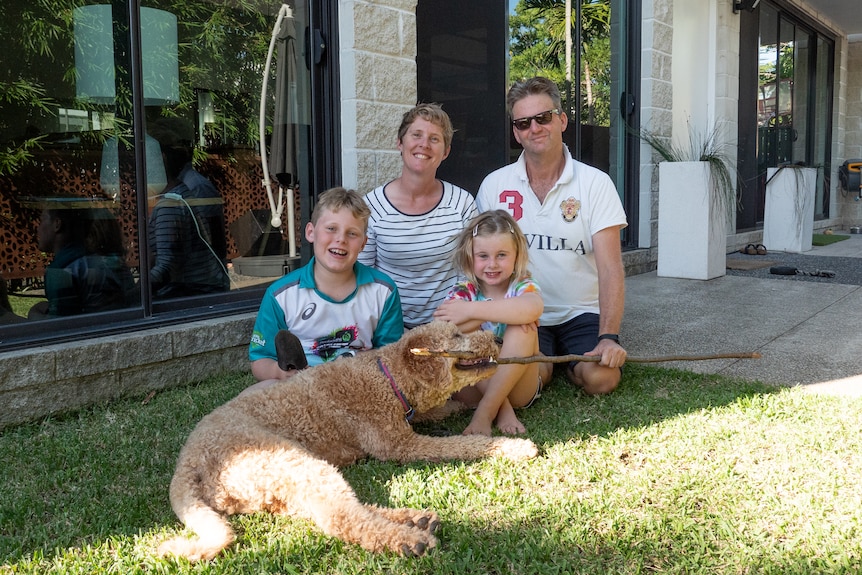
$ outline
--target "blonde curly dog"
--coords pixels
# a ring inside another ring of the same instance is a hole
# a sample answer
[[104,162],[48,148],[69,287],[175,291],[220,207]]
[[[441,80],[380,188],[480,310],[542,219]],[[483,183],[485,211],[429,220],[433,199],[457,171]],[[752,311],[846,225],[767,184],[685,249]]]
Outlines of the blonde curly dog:
[[[491,359],[499,352],[490,332],[461,335],[452,323],[436,322],[408,331],[399,341],[382,348],[301,371],[292,378],[271,387],[238,396],[200,420],[181,451],[170,487],[170,502],[177,516],[195,536],[190,538],[180,534],[160,544],[159,554],[185,557],[192,561],[211,559],[236,539],[226,516],[263,511],[310,519],[325,533],[377,553],[388,550],[406,556],[418,556],[435,547],[439,517],[432,511],[404,508],[385,508],[361,503],[338,469],[367,456],[396,461],[474,459],[497,455],[514,460],[536,457],[537,448],[530,440],[476,435],[437,437],[415,434],[405,415],[411,407],[418,413],[439,412],[453,392],[490,376],[497,365]],[[414,347],[474,352],[475,360],[416,356],[409,351]]]

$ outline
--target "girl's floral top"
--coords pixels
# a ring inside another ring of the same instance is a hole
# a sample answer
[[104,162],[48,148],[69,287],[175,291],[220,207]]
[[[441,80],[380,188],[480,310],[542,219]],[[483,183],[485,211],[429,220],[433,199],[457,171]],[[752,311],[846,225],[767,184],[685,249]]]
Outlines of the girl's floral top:
[[[468,281],[460,281],[454,286],[447,296],[447,300],[484,301],[490,300],[493,298],[487,298],[479,291],[479,287],[476,283]],[[509,298],[516,297],[523,294],[530,293],[537,293],[541,294],[541,290],[537,283],[530,277],[524,277],[519,280],[511,282],[504,297]],[[494,333],[496,337],[502,338],[505,332],[507,324],[486,321],[482,323],[481,327],[483,331],[490,331]]]

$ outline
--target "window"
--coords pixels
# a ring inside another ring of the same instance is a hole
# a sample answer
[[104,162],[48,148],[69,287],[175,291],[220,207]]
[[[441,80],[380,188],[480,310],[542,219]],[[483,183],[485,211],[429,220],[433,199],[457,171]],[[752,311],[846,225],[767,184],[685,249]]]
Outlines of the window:
[[[331,99],[331,84],[321,72],[328,66],[319,53],[310,53],[308,38],[333,7],[301,0],[285,4],[226,3],[216,0],[149,0],[80,5],[64,0],[34,3],[27,0],[9,0],[0,7],[0,36],[8,53],[16,54],[0,72],[0,195],[0,213],[3,220],[0,271],[6,291],[0,323],[0,349],[125,330],[131,327],[256,308],[266,284],[300,262],[306,249],[298,233],[310,212],[311,199],[334,178],[313,167],[312,133],[327,101],[312,103],[313,88]],[[293,221],[289,221],[287,209],[275,219],[262,181],[270,180],[276,207],[279,193],[292,200]],[[323,135],[315,145],[332,149],[335,136]],[[265,156],[261,159],[260,112],[262,97]],[[278,27],[268,70],[268,53],[276,22]]]
[[814,26],[768,2],[764,2],[754,13],[741,13],[742,23],[740,79],[740,146],[739,169],[742,183],[741,190],[742,208],[737,217],[737,229],[753,228],[762,223],[765,200],[766,170],[790,162],[818,168],[817,194],[815,200],[815,217],[821,219],[829,216],[829,189],[831,125],[832,77],[834,42],[816,30]]
[[[565,3],[552,3],[529,0],[480,0],[469,2],[420,0],[417,9],[418,79],[419,100],[441,103],[452,119],[456,131],[450,156],[441,166],[437,174],[475,193],[486,173],[515,160],[520,152],[512,136],[504,98],[513,78],[544,75],[558,82],[570,120],[564,137],[574,157],[609,173],[617,186],[628,214],[637,214],[637,126],[639,121],[636,90],[639,83],[639,51],[630,46],[639,46],[640,2],[633,0],[595,0],[573,1],[571,14],[573,49],[569,56],[573,72],[567,82],[564,27]],[[625,245],[635,245],[638,221],[630,217],[630,224],[623,232]]]

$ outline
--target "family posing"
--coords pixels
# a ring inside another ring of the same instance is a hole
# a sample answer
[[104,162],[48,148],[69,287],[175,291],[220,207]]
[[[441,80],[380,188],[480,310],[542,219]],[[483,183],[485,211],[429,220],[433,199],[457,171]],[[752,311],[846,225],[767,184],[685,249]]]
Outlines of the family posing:
[[[258,387],[271,385],[294,374],[294,366],[279,360],[287,341],[297,341],[309,366],[390,343],[406,330],[436,319],[454,323],[464,332],[491,330],[502,340],[501,357],[575,354],[601,356],[601,362],[574,362],[564,367],[566,378],[589,394],[606,394],[617,388],[626,354],[618,338],[624,303],[624,277],[619,234],[627,221],[615,187],[607,174],[574,160],[561,139],[568,122],[556,84],[538,76],[512,85],[506,98],[514,135],[524,149],[517,161],[486,176],[476,196],[436,177],[437,169],[451,151],[453,129],[447,114],[436,104],[421,104],[404,114],[396,139],[403,163],[400,176],[363,196],[340,187],[321,194],[305,232],[315,254],[307,265],[272,283],[263,298],[248,352]],[[464,433],[490,435],[494,424],[505,435],[526,432],[514,409],[531,406],[553,374],[553,363],[502,364],[492,377],[458,393],[454,398],[476,409]]]

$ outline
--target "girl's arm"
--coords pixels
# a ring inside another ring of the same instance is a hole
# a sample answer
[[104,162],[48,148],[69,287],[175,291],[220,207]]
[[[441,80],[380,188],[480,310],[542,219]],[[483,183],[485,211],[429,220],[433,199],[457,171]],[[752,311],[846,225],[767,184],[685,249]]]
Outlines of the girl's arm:
[[468,333],[479,328],[484,321],[514,325],[532,324],[538,320],[542,313],[544,305],[541,295],[535,292],[528,292],[514,297],[497,300],[474,301],[456,300],[448,300],[443,302],[434,313],[434,318],[455,323],[463,333]]

